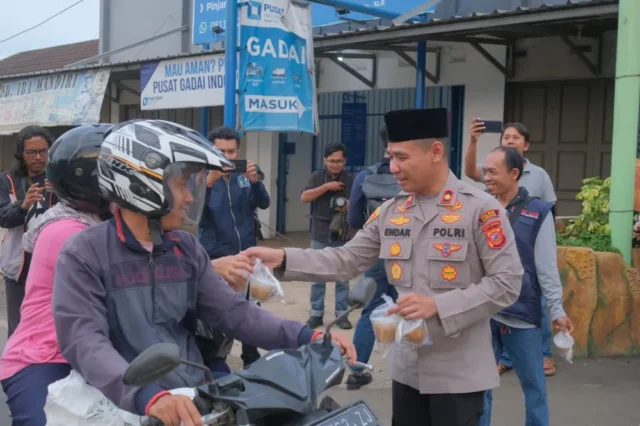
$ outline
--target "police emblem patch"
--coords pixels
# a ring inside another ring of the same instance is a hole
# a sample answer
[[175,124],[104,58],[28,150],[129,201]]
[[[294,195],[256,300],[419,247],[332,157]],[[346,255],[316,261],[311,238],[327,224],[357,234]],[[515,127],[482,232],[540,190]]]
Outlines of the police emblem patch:
[[391,275],[393,279],[397,281],[401,279],[402,279],[403,273],[402,267],[398,263],[394,263],[391,267]]
[[443,243],[445,244],[433,244],[434,248],[441,252],[441,254],[445,257],[449,257],[453,253],[458,251],[462,249],[461,245],[452,244],[448,243]]
[[458,277],[458,272],[456,268],[454,266],[448,265],[444,267],[443,267],[441,271],[441,275],[444,280],[451,281]]

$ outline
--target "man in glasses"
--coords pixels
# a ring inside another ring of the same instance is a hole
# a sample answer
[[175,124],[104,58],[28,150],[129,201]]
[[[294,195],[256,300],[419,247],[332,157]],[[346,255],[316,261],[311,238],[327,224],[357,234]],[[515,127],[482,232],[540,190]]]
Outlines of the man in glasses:
[[53,142],[53,136],[44,128],[37,126],[27,126],[18,133],[14,153],[14,167],[0,176],[0,227],[6,228],[6,237],[3,242],[0,258],[0,268],[4,275],[6,299],[8,314],[8,336],[12,334],[20,320],[20,309],[25,292],[25,285],[29,259],[25,259],[22,246],[22,236],[25,230],[48,208],[55,203],[53,193],[49,191],[45,172],[48,156],[48,151]]

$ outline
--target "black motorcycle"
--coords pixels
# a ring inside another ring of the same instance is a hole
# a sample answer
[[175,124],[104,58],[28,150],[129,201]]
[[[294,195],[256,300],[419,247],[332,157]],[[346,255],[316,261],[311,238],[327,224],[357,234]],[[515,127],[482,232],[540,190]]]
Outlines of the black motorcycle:
[[[129,366],[123,380],[126,385],[145,386],[172,372],[178,365],[185,364],[205,371],[207,383],[196,388],[195,404],[201,414],[204,425],[229,426],[383,426],[365,401],[358,401],[342,407],[327,395],[318,403],[319,396],[324,391],[341,383],[347,366],[338,347],[332,343],[330,330],[339,319],[356,309],[360,309],[372,299],[376,290],[376,282],[370,278],[359,281],[349,292],[349,310],[327,326],[323,340],[308,344],[296,350],[275,350],[268,353],[246,369],[235,372],[214,383],[210,371],[204,366],[179,359],[179,346],[169,343],[156,344],[138,356]],[[147,426],[164,426],[158,418],[148,417],[143,424]],[[369,365],[357,363],[358,367],[371,370]]]

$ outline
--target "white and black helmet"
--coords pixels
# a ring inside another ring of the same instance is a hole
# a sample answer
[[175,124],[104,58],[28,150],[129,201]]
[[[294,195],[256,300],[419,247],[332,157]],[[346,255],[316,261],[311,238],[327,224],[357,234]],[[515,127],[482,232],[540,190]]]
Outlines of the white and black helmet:
[[179,124],[160,120],[132,120],[116,125],[106,134],[101,150],[99,161],[99,183],[101,191],[106,198],[124,208],[152,218],[158,218],[168,214],[172,208],[171,192],[167,188],[168,177],[177,173],[196,175],[200,173],[197,183],[193,181],[192,190],[197,186],[201,194],[193,194],[197,201],[189,210],[193,210],[192,221],[198,221],[203,208],[205,187],[202,172],[206,170],[220,170],[234,167],[224,154],[209,141],[197,132]]

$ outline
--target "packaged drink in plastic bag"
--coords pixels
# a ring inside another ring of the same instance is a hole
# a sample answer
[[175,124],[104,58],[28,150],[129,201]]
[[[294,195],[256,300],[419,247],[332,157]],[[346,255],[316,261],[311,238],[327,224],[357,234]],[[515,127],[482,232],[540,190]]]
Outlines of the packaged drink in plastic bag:
[[553,337],[553,342],[557,349],[557,355],[562,358],[566,360],[567,362],[572,363],[573,355],[573,347],[575,342],[573,338],[570,334],[561,331]]
[[284,301],[284,292],[281,283],[276,279],[268,268],[264,265],[260,259],[257,259],[254,268],[254,273],[249,275],[250,289],[250,297],[261,302],[276,298]]
[[397,329],[396,338],[396,343],[405,343],[417,348],[422,346],[431,345],[431,341],[426,324],[424,320],[408,320],[402,319]]
[[247,290],[249,286],[249,274],[250,273],[245,270],[241,269],[236,269],[236,273],[246,278],[246,280],[243,285],[237,288],[233,288],[238,292],[244,294],[246,294]]
[[396,331],[401,319],[397,314],[391,315],[387,315],[387,311],[396,306],[392,299],[386,295],[382,295],[384,302],[381,306],[377,307],[370,315],[370,320],[372,324],[377,344],[382,351],[384,356],[386,356],[390,347],[395,341]]

